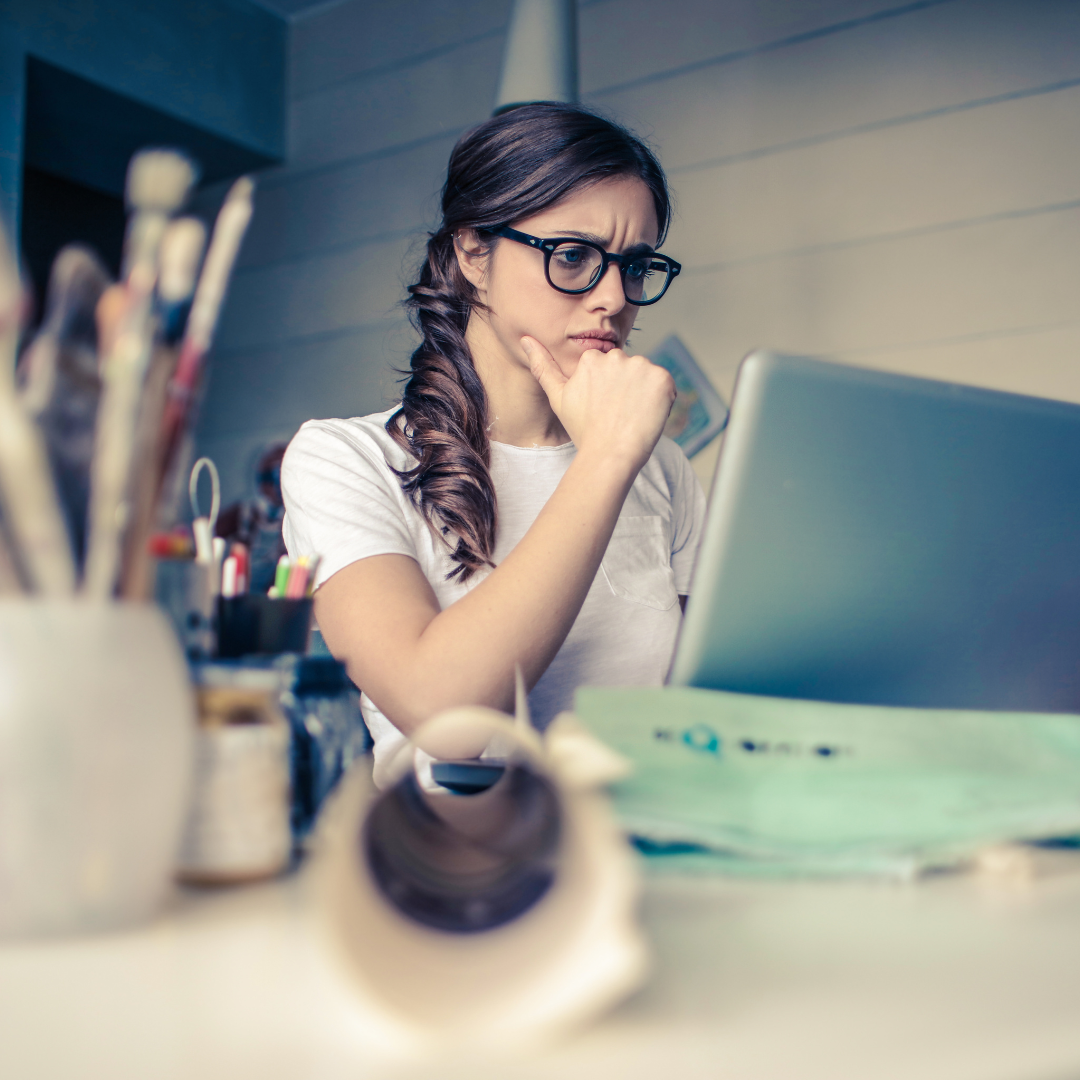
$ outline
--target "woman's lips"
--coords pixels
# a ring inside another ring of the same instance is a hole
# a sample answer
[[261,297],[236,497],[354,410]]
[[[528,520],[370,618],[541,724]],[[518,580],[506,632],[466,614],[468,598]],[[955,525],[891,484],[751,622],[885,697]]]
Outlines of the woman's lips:
[[599,332],[595,335],[585,334],[572,336],[571,340],[580,345],[583,351],[595,349],[605,353],[617,347],[617,342],[614,335],[610,335],[604,332]]

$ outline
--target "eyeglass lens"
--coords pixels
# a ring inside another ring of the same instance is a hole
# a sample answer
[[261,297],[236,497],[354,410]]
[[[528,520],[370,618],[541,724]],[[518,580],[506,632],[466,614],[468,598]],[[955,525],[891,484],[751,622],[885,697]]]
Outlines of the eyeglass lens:
[[[551,253],[548,268],[549,279],[555,287],[571,291],[585,290],[595,283],[602,267],[602,256],[598,250],[588,245],[568,242],[558,245]],[[647,302],[659,296],[667,286],[669,271],[668,263],[651,256],[642,256],[624,268],[622,277],[626,298],[632,301]]]

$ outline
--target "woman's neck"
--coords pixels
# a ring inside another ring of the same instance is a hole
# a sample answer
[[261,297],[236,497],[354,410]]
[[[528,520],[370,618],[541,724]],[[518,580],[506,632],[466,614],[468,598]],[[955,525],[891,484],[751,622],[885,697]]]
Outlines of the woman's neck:
[[484,386],[487,397],[489,426],[488,433],[492,441],[518,446],[558,446],[570,441],[569,436],[552,410],[547,396],[524,363],[510,356],[486,320],[474,317],[470,319],[466,335],[476,370]]

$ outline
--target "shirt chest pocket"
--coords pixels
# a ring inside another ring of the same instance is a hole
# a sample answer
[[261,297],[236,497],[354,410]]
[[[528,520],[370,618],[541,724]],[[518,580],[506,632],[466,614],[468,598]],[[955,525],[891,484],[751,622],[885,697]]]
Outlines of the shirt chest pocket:
[[677,594],[673,572],[670,562],[670,545],[660,516],[619,517],[600,567],[610,589],[618,597],[659,610],[668,610],[677,602]]

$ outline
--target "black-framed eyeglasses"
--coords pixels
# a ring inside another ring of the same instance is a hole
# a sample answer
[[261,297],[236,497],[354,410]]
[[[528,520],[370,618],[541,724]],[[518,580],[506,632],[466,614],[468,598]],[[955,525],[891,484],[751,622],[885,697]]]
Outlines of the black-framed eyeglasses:
[[545,258],[545,273],[548,283],[558,291],[571,295],[584,293],[595,287],[612,262],[619,266],[625,297],[632,305],[645,306],[658,301],[681,270],[681,265],[669,257],[654,253],[623,255],[608,252],[593,242],[571,237],[539,238],[506,226],[491,231],[495,234],[541,251]]

